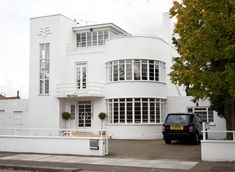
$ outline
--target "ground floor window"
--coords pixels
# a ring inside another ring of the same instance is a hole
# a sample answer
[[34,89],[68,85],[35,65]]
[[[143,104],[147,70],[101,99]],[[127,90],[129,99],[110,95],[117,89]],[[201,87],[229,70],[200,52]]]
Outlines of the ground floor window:
[[193,113],[194,113],[198,114],[203,121],[210,122],[214,122],[213,115],[213,110],[209,107],[188,107],[188,112]]
[[161,123],[163,114],[165,114],[166,104],[166,100],[164,99],[150,98],[118,98],[116,99],[109,99],[107,100],[107,104],[108,122],[111,123],[127,123],[125,124],[132,123],[136,123],[134,124],[143,123]]

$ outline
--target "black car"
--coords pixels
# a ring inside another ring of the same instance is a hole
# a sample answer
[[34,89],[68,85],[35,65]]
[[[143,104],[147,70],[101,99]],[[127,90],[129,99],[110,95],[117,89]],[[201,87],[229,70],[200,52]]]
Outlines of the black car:
[[190,143],[196,144],[200,143],[200,139],[202,138],[202,121],[198,115],[197,114],[187,113],[172,113],[168,114],[165,121],[163,125],[162,131],[164,140],[166,144],[170,144],[172,140],[184,140],[192,142]]

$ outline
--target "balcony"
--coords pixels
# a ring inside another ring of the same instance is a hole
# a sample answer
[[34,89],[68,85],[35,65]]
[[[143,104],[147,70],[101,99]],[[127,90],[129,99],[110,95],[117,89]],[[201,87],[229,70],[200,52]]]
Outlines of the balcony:
[[104,97],[104,93],[103,89],[104,87],[104,83],[92,82],[87,82],[85,88],[80,87],[79,89],[76,83],[67,83],[57,84],[57,97],[60,98],[67,98],[84,97]]

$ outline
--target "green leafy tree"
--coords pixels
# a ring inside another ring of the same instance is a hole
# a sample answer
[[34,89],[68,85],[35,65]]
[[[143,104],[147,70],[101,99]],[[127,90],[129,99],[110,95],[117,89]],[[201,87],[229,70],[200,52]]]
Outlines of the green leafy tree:
[[173,41],[177,47],[180,58],[175,58],[175,62],[172,67],[172,71],[170,74],[171,80],[176,84],[185,86],[188,93],[198,99],[209,98],[212,104],[212,107],[220,113],[218,114],[225,117],[228,130],[235,129],[235,116],[234,112],[235,102],[235,0],[182,0],[182,2],[174,1],[170,13],[171,17],[176,17],[177,21],[174,31],[176,36],[177,34],[179,38],[175,37]]

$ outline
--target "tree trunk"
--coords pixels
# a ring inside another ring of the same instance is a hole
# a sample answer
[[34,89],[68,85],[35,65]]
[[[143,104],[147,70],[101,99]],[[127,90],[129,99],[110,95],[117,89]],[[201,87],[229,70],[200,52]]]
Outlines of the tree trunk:
[[[225,96],[224,107],[224,116],[226,120],[226,129],[230,131],[233,130],[235,130],[235,121],[234,106],[234,101],[233,101],[231,96],[230,95],[226,95],[228,96]],[[235,139],[234,137],[233,139],[233,134],[231,133],[227,133],[227,139],[230,140]]]

